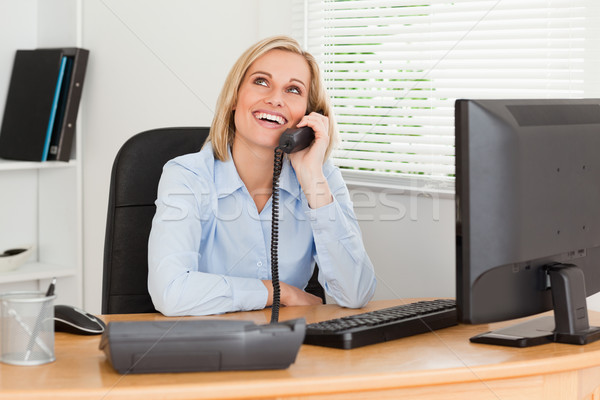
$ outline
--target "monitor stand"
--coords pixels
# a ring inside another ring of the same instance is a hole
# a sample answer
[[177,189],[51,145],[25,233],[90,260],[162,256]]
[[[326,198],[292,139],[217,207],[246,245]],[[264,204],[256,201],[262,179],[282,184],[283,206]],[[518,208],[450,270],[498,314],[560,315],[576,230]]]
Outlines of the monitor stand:
[[584,274],[576,265],[556,263],[545,267],[550,279],[554,311],[554,316],[541,317],[504,328],[481,334],[471,338],[471,342],[517,347],[528,347],[550,342],[554,342],[583,345],[600,339],[600,327],[590,327],[588,317]]

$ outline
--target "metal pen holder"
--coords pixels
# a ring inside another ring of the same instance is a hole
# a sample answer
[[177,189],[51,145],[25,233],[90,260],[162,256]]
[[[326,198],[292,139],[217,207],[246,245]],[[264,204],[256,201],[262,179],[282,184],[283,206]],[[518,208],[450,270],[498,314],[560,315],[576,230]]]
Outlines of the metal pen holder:
[[31,366],[43,364],[55,361],[54,344],[54,304],[55,295],[46,296],[45,292],[30,291],[28,292],[11,292],[0,294],[0,361],[7,364]]

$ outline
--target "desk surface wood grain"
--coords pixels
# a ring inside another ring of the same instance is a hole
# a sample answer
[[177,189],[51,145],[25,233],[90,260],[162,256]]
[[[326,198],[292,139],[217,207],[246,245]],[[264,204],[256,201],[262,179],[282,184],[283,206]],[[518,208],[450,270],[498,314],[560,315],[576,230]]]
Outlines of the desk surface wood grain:
[[[582,346],[552,343],[523,349],[469,343],[468,338],[484,331],[508,325],[504,322],[486,325],[461,325],[411,337],[351,350],[343,350],[303,345],[294,364],[284,370],[124,375],[116,373],[99,347],[100,336],[79,336],[58,332],[55,337],[56,362],[40,366],[26,367],[0,364],[0,398],[44,399],[49,398],[104,399],[139,398],[147,400],[158,398],[196,399],[239,398],[367,398],[372,391],[374,398],[393,398],[397,395],[411,393],[412,398],[434,398],[431,387],[446,398],[459,398],[476,388],[497,398],[500,389],[493,386],[510,379],[515,393],[526,394],[520,386],[546,382],[546,391],[558,384],[551,377],[575,382],[578,399],[598,389],[593,383],[600,375],[600,342]],[[413,300],[372,301],[365,309],[351,310],[332,305],[281,308],[280,320],[304,317],[308,323],[386,307]],[[190,317],[194,319],[216,318],[250,320],[260,323],[269,323],[270,310],[206,317]],[[161,320],[168,319],[160,314],[102,315],[105,321]],[[590,320],[595,325],[600,325],[600,313],[590,312]],[[447,390],[461,390],[463,394],[452,397]],[[542,381],[530,380],[545,377]]]

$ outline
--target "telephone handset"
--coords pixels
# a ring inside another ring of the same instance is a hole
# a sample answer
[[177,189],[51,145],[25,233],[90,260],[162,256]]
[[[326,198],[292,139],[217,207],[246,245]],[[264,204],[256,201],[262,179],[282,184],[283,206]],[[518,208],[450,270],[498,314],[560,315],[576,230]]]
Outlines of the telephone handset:
[[272,208],[271,237],[271,269],[272,275],[273,297],[271,316],[271,323],[278,323],[280,301],[280,289],[278,273],[278,248],[279,198],[279,177],[282,169],[283,153],[290,153],[302,150],[307,147],[313,142],[315,135],[312,128],[306,127],[288,129],[284,131],[280,138],[279,145],[274,152],[274,168],[273,173]]
[[287,129],[281,136],[279,143],[279,147],[283,152],[287,153],[291,153],[302,150],[310,145],[313,141],[315,137],[313,129],[307,126],[304,127]]

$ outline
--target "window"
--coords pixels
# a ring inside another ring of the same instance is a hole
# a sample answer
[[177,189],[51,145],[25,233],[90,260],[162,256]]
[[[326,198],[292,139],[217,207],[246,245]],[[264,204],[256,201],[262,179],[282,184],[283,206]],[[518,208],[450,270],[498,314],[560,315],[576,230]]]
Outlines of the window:
[[454,181],[454,100],[460,98],[572,98],[585,96],[584,86],[587,68],[590,75],[586,54],[590,55],[590,14],[598,15],[599,7],[590,0],[422,0],[296,0],[296,14],[305,17],[295,22],[297,36],[319,61],[331,97],[340,131],[341,143],[333,158],[347,179],[374,182],[401,182],[410,186],[418,185],[453,193]]

